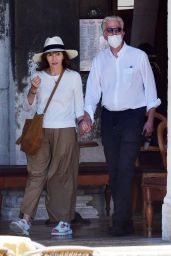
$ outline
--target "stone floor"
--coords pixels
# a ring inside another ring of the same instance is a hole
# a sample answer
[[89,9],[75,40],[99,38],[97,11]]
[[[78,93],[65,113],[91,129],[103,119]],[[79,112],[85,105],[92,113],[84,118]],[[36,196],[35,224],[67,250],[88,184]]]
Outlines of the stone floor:
[[[53,225],[45,225],[44,221],[35,221],[32,226],[30,237],[31,239],[40,243],[47,246],[62,245],[80,245],[96,247],[110,247],[123,246],[121,247],[128,246],[138,246],[161,245],[170,245],[171,243],[162,241],[161,236],[161,216],[156,216],[154,220],[153,230],[153,234],[151,238],[148,238],[146,234],[145,223],[144,218],[141,216],[134,217],[135,231],[135,235],[124,237],[112,237],[110,233],[111,219],[112,218],[108,217],[97,219],[92,219],[88,221],[91,223],[76,223],[72,225],[73,231],[73,237],[51,237],[50,233]],[[12,235],[11,231],[10,231],[8,226],[10,222],[4,221],[0,221],[0,235]]]

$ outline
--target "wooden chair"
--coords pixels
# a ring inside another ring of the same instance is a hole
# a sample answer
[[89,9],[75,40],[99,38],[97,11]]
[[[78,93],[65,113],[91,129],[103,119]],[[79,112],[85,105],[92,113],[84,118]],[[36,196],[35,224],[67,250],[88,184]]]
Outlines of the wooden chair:
[[14,252],[13,251],[9,249],[4,247],[0,247],[0,255],[3,256],[16,256]]
[[167,121],[163,121],[163,123],[162,121],[158,127],[157,131],[158,141],[159,147],[163,162],[164,168],[167,169]]
[[54,256],[54,255],[58,256],[71,255],[88,256],[95,256],[100,255],[99,252],[95,251],[95,249],[89,247],[83,246],[78,246],[74,245],[76,246],[49,246],[42,249],[38,250],[31,251],[24,254],[22,255],[25,256]]
[[152,173],[143,173],[142,178],[142,183],[143,199],[144,211],[146,219],[147,231],[148,238],[149,237],[151,237],[152,233],[153,212],[153,204],[151,204],[155,201],[163,201],[164,198],[166,194],[167,178],[167,174],[166,170],[167,166],[167,151],[166,147],[167,141],[166,143],[167,137],[167,124],[166,120],[164,120],[158,125],[157,130],[157,134],[158,144],[163,163],[164,168],[160,171],[162,172]]
[[[147,174],[148,174],[152,172],[159,172],[162,167],[162,165],[160,157],[160,151],[157,132],[158,127],[161,122],[167,122],[167,120],[165,116],[157,112],[155,112],[154,117],[154,130],[151,143],[149,143],[148,147],[145,147],[145,143],[141,145],[139,157],[137,159],[135,164],[136,168],[136,171],[134,176],[133,185],[132,199],[133,207],[133,212],[135,212],[138,210],[142,211],[142,207],[140,203],[142,201],[142,197],[141,184],[143,179],[147,172]],[[155,162],[154,164],[154,160],[155,158]]]

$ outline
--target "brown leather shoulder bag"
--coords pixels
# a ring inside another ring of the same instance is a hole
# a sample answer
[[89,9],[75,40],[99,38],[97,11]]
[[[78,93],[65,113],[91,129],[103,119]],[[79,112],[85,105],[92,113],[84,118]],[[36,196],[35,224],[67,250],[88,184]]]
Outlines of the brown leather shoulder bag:
[[20,145],[20,149],[28,155],[33,155],[37,153],[40,148],[41,147],[44,135],[42,124],[43,124],[43,119],[47,109],[54,94],[58,86],[64,72],[64,70],[63,70],[58,79],[52,92],[50,96],[43,112],[43,114],[37,114],[36,112],[33,118],[34,119],[26,119],[25,122],[22,132],[22,135],[17,139],[16,144]]

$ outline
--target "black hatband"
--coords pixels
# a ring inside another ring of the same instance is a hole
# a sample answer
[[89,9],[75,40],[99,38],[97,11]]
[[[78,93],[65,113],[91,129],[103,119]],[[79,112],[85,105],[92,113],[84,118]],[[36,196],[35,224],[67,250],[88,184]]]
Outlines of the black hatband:
[[57,49],[57,48],[61,49],[65,49],[64,45],[56,44],[51,44],[53,45],[49,45],[45,47],[44,46],[43,52],[45,52],[52,49]]

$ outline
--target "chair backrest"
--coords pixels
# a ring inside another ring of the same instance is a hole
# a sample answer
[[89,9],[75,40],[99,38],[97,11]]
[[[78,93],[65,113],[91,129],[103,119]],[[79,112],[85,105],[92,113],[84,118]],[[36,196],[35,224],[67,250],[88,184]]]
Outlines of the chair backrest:
[[[163,122],[167,123],[167,120],[165,116],[157,112],[155,112],[154,117],[154,130],[152,135],[151,138],[142,137],[142,141],[141,145],[140,152],[139,156],[136,162],[136,166],[139,167],[143,168],[142,169],[146,168],[146,170],[154,169],[161,170],[161,167],[163,170],[163,167],[166,168],[165,166],[165,162],[163,165],[163,161],[161,161],[159,153],[161,155],[159,145],[157,132],[159,124]],[[159,154],[159,158],[158,156]]]
[[163,120],[165,121],[163,121],[158,125],[157,129],[157,133],[158,143],[159,147],[163,162],[164,167],[167,169],[167,121]]
[[157,112],[155,112],[154,117],[154,131],[152,135],[152,140],[146,149],[145,145],[142,145],[141,150],[142,151],[151,151],[155,152],[160,151],[159,148],[157,135],[157,131],[158,125],[162,122],[167,122],[167,120],[165,116]]
[[160,120],[161,121],[166,121],[167,123],[167,118],[163,115],[157,112],[155,112],[154,117]]
[[76,255],[83,256],[100,256],[99,251],[96,250],[92,248],[84,246],[48,246],[44,248],[39,250],[29,251],[31,252],[27,252],[22,256],[56,256],[73,255],[78,256]]
[[5,256],[16,256],[14,252],[11,250],[7,248],[1,247],[0,248],[0,255]]

